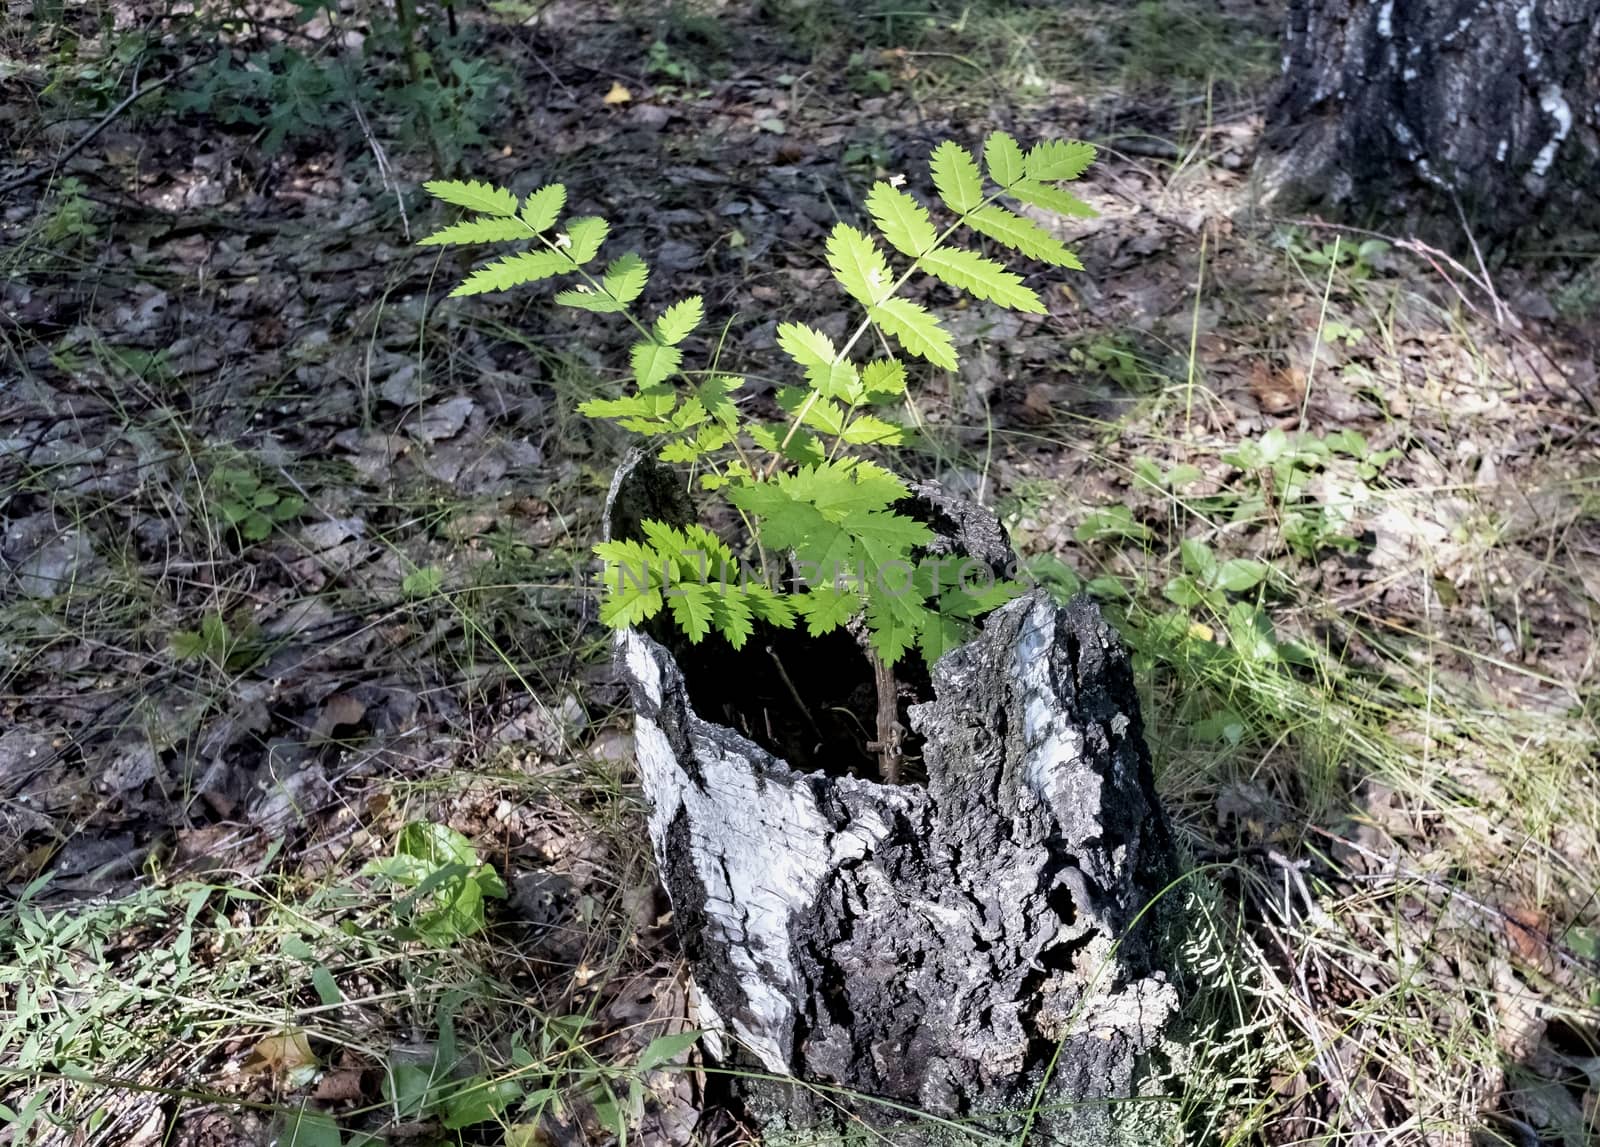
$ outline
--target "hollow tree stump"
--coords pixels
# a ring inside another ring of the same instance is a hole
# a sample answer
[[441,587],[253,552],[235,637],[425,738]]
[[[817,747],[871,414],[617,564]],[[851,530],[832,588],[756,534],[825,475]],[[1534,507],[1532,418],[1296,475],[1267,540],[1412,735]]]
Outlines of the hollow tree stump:
[[[725,1066],[796,1082],[730,1075],[732,1099],[772,1142],[824,1133],[899,1143],[962,1142],[971,1130],[1014,1135],[1037,1098],[1034,1141],[1082,1145],[1157,1143],[1168,1139],[1171,1105],[1156,1100],[1179,996],[1164,970],[1163,926],[1148,908],[1172,873],[1170,839],[1154,790],[1128,658],[1115,634],[1085,598],[1061,607],[1036,590],[991,614],[978,638],[943,658],[932,673],[932,699],[910,707],[911,726],[924,738],[925,784],[886,786],[862,777],[798,771],[741,733],[698,716],[674,653],[644,632],[621,631],[617,651],[635,705],[637,756],[649,809],[649,833],[702,1004],[707,1051]],[[625,537],[640,494],[618,491],[642,475],[630,466],[613,489],[608,524]],[[979,549],[1003,534],[979,511],[954,525]],[[658,493],[642,498],[658,512],[672,503]]]

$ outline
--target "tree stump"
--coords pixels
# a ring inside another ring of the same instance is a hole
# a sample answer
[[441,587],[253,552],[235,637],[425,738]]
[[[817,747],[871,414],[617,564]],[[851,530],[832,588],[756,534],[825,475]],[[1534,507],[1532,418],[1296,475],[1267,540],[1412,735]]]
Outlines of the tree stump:
[[[921,737],[926,781],[889,786],[827,766],[827,754],[857,760],[853,746],[822,746],[822,766],[802,771],[740,731],[702,718],[693,698],[742,688],[737,678],[691,683],[674,650],[645,632],[620,631],[617,654],[635,706],[637,758],[648,806],[650,837],[702,1004],[706,1050],[730,1073],[728,1099],[774,1143],[787,1137],[947,1144],[1032,1126],[1039,1141],[1089,1146],[1165,1142],[1173,1105],[1150,1098],[1160,1085],[1179,1002],[1153,900],[1173,874],[1170,837],[1154,789],[1129,661],[1120,641],[1086,598],[1061,607],[1036,590],[991,614],[978,638],[942,658],[931,675],[930,699],[907,706],[913,737]],[[676,501],[653,464],[629,461],[613,486],[607,526],[623,538],[640,518],[672,511]],[[993,518],[923,487],[922,508],[963,552],[1008,550]],[[831,664],[828,676],[864,673],[861,664]]]
[[1541,218],[1564,230],[1600,227],[1600,202],[1593,190],[1600,167],[1600,7],[1591,0],[1381,0],[1291,0],[1285,39],[1284,74],[1270,107],[1256,170],[1264,204],[1275,211],[1304,210],[1402,220],[1424,232],[1461,239],[1461,212],[1479,237],[1503,238]]

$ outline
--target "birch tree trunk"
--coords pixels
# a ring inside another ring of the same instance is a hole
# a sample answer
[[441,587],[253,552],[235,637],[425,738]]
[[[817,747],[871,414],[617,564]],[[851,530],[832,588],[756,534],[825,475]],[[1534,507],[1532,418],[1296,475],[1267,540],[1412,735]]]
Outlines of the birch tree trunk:
[[1462,212],[1476,235],[1505,240],[1532,223],[1567,232],[1600,226],[1600,199],[1594,188],[1600,169],[1600,4],[1593,0],[1291,0],[1284,51],[1284,74],[1271,105],[1256,171],[1263,205],[1276,212],[1311,210],[1360,218],[1401,218],[1419,231],[1460,239]]
[[[734,676],[692,686],[672,651],[644,632],[619,633],[618,658],[631,689],[652,844],[702,1003],[707,1048],[722,1066],[754,1073],[730,1076],[730,1102],[772,1142],[958,1143],[975,1131],[1013,1136],[1030,1117],[1039,1142],[1093,1146],[1171,1142],[1172,1103],[1154,1100],[1172,1063],[1178,991],[1164,961],[1175,923],[1154,900],[1174,872],[1169,834],[1154,789],[1128,657],[1117,637],[1086,598],[1061,608],[1037,590],[991,614],[978,638],[943,658],[932,673],[930,699],[909,708],[912,731],[923,738],[924,783],[888,785],[826,767],[800,770],[743,734],[697,713],[695,698],[721,697],[746,687]],[[921,507],[959,551],[1002,562],[1010,553],[993,518],[925,489]],[[672,507],[645,465],[619,475],[607,520],[615,536],[628,536],[629,523]],[[827,663],[828,678],[867,673],[860,664]]]

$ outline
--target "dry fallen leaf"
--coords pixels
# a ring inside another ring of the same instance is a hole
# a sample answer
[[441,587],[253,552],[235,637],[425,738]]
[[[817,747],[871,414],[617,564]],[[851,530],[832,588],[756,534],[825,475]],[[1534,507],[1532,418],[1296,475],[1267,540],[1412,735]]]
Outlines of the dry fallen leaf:
[[1250,391],[1264,414],[1275,417],[1298,413],[1305,394],[1304,373],[1296,368],[1284,370],[1275,369],[1265,363],[1258,362],[1252,367],[1248,382]]
[[292,1031],[266,1037],[259,1041],[251,1053],[239,1067],[242,1074],[282,1073],[292,1080],[298,1076],[306,1075],[317,1066],[318,1062],[303,1031]]
[[630,102],[632,98],[631,90],[619,82],[614,81],[610,89],[603,98],[603,103],[612,106],[619,105]]

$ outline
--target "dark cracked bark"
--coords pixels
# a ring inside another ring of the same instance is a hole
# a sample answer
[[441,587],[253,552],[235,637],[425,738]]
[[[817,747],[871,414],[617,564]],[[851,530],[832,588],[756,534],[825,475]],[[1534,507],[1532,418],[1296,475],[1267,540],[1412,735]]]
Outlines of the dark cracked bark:
[[1600,200],[1593,189],[1600,170],[1600,4],[1593,0],[1292,0],[1285,39],[1284,74],[1270,107],[1256,171],[1263,205],[1276,212],[1315,210],[1331,215],[1394,219],[1429,236],[1461,239],[1461,209],[1478,238],[1510,239],[1520,229],[1540,223],[1559,231],[1600,228]]
[[[1036,590],[992,614],[979,638],[942,659],[932,674],[932,699],[909,710],[927,765],[926,785],[887,786],[857,777],[798,771],[730,728],[700,719],[674,656],[649,635],[621,632],[618,655],[631,686],[652,843],[703,1005],[708,1050],[725,1064],[797,1082],[732,1076],[734,1098],[770,1141],[825,1132],[902,1143],[961,1142],[957,1118],[1025,1110],[1042,1097],[1035,1141],[1098,1145],[1167,1142],[1172,1107],[1152,1099],[1167,1059],[1179,994],[1164,970],[1164,927],[1149,906],[1172,872],[1171,844],[1153,786],[1127,654],[1087,599],[1060,608]],[[986,559],[1010,555],[994,519],[928,490],[923,510]],[[987,1133],[1015,1134],[1023,1120],[1015,1114],[981,1125]]]

